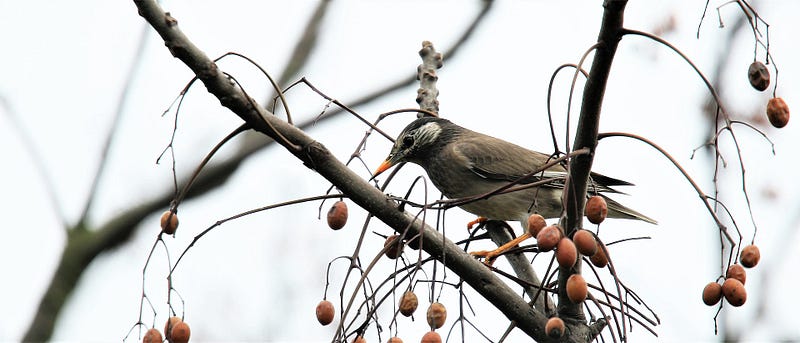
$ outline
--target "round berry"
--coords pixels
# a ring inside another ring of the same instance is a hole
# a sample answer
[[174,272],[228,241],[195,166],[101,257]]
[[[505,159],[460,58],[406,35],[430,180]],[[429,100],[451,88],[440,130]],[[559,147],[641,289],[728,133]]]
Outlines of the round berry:
[[347,221],[348,217],[348,210],[347,206],[345,202],[340,200],[333,204],[327,214],[327,221],[330,228],[334,230],[338,230],[344,227]]

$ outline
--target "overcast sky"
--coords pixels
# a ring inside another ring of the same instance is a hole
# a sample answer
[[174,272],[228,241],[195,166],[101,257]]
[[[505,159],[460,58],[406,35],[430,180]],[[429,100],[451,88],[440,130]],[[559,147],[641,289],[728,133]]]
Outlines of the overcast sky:
[[[80,216],[109,127],[143,31],[146,35],[141,67],[136,71],[90,219],[96,226],[141,201],[171,189],[170,163],[154,164],[169,140],[175,113],[161,116],[191,76],[140,17],[131,1],[1,1],[0,10],[1,66],[0,151],[6,162],[0,182],[0,212],[5,221],[0,251],[0,272],[4,276],[0,296],[0,341],[18,341],[28,326],[66,241],[61,217],[71,223]],[[351,203],[351,222],[344,230],[333,232],[317,216],[319,203],[309,203],[247,217],[214,230],[190,250],[174,277],[197,341],[329,341],[335,329],[318,325],[312,314],[324,291],[326,264],[335,257],[351,253],[365,215]],[[441,115],[466,126],[543,152],[553,151],[545,113],[546,88],[552,72],[562,63],[575,63],[597,37],[602,1],[500,1],[456,58],[447,61],[439,74]],[[594,170],[637,184],[615,199],[660,221],[658,226],[616,220],[600,226],[606,241],[647,235],[653,239],[617,244],[612,251],[620,277],[661,317],[657,339],[638,326],[630,333],[633,341],[714,341],[714,308],[700,302],[701,288],[719,275],[719,234],[697,196],[666,160],[637,142],[611,139],[600,143]],[[430,39],[440,51],[446,50],[479,10],[478,3],[455,1],[338,1],[330,5],[316,49],[303,75],[329,95],[345,103],[416,71],[420,42]],[[796,252],[800,186],[795,179],[798,126],[791,121],[784,130],[765,129],[775,145],[775,156],[764,138],[743,126],[735,126],[747,170],[745,178],[759,232],[763,263],[748,273],[748,302],[742,308],[724,308],[726,322],[747,341],[800,340],[793,320],[797,302],[784,300],[794,294],[800,253]],[[625,131],[643,135],[662,145],[691,173],[708,194],[713,194],[712,165],[707,154],[690,155],[705,139],[700,110],[708,94],[698,76],[672,52],[644,38],[626,37],[621,43],[606,94],[600,131]],[[191,39],[212,58],[228,51],[243,53],[277,76],[316,3],[311,1],[168,1],[164,5]],[[125,245],[94,260],[58,321],[54,341],[120,341],[138,318],[143,266],[159,228],[156,214]],[[626,27],[650,32],[674,20],[675,28],[663,36],[684,51],[708,75],[714,75],[717,54],[732,54],[722,78],[725,106],[741,120],[761,113],[769,95],[751,90],[745,75],[753,56],[753,35],[744,29],[732,47],[723,45],[729,27],[721,28],[713,2],[696,38],[704,1],[631,1],[626,12]],[[165,239],[173,262],[195,235],[218,220],[260,206],[324,193],[329,184],[276,146],[247,161],[224,188],[182,205],[178,237]],[[187,173],[225,135],[241,123],[198,85],[185,98],[175,147],[179,172]],[[797,1],[770,1],[759,13],[770,23],[771,52],[780,67],[779,92],[791,106],[798,102]],[[729,167],[720,173],[720,196],[727,202],[747,243],[754,232],[742,195],[741,173],[732,139],[725,133],[719,143]],[[366,129],[350,116],[313,127],[308,133],[346,161]],[[146,275],[145,289],[158,311],[157,328],[166,320],[166,254],[159,248]],[[256,96],[268,94],[269,84],[254,67],[233,58],[219,64]],[[356,110],[371,120],[386,110],[415,107],[416,84]],[[301,120],[320,114],[327,102],[303,88],[289,94],[292,113]],[[366,178],[388,152],[389,143],[374,134],[363,155],[368,168],[355,163],[352,167]],[[562,142],[570,74],[557,78],[553,102]],[[505,330],[507,322],[493,310],[471,318],[495,340]],[[448,235],[455,241],[467,237],[461,222],[472,217],[456,208],[448,213]],[[399,334],[408,342],[417,341],[426,325],[421,315],[414,322],[402,317]],[[399,195],[422,170],[409,166],[389,191]],[[369,232],[362,262],[371,260],[384,240]],[[329,297],[337,297],[345,264],[334,265]],[[396,135],[410,117],[387,120],[384,130]],[[742,13],[732,4],[721,9],[723,21],[732,23]],[[23,141],[29,135],[44,167],[41,171]],[[41,172],[54,183],[55,199],[48,194]],[[370,232],[391,233],[383,223],[371,223]],[[395,265],[384,261],[374,273],[388,273]],[[486,310],[486,303],[473,295],[472,305]],[[427,294],[420,288],[421,307],[427,307]],[[452,299],[455,290],[443,289],[443,299]],[[454,319],[458,307],[453,301],[450,308]],[[221,158],[234,151],[222,149]]]

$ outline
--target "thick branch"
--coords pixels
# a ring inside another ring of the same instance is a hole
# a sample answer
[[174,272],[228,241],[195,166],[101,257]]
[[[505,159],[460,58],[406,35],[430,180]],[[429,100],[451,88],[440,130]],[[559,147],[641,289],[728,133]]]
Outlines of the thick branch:
[[354,202],[400,233],[409,228],[407,235],[413,236],[423,230],[422,248],[429,254],[439,259],[502,312],[520,328],[534,339],[542,341],[546,340],[543,325],[545,317],[533,309],[509,287],[486,268],[438,232],[420,222],[407,213],[399,211],[396,203],[341,163],[322,145],[297,128],[279,119],[254,102],[240,89],[230,83],[228,79],[207,56],[189,41],[177,27],[177,22],[163,11],[155,1],[137,0],[136,4],[140,13],[159,33],[172,53],[189,67],[205,85],[210,93],[214,94],[224,106],[230,109],[254,129],[273,138],[285,147],[307,166],[313,169],[347,195]]
[[[604,5],[604,13],[593,61],[584,90],[580,115],[573,150],[587,148],[593,153],[576,156],[571,159],[569,167],[570,175],[565,185],[564,196],[566,215],[562,223],[568,234],[582,226],[584,208],[589,176],[597,143],[598,130],[602,103],[610,70],[623,27],[623,13],[628,0],[605,0]],[[559,272],[558,287],[559,291],[558,312],[562,318],[579,319],[581,329],[585,320],[581,305],[572,303],[566,295],[566,282],[571,274],[580,272],[580,260],[573,269],[561,268]]]

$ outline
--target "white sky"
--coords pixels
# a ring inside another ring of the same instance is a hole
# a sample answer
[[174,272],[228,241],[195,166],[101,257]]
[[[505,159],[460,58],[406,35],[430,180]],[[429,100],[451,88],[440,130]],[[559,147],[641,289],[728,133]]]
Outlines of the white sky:
[[[0,296],[0,341],[18,341],[27,327],[66,241],[58,211],[71,223],[80,215],[113,113],[144,22],[130,1],[47,2],[43,1],[1,1],[0,10],[1,65],[0,94],[11,107],[0,109],[0,152],[7,162],[0,183],[0,212],[6,223],[0,247],[0,272],[4,276]],[[185,303],[186,317],[197,341],[329,341],[334,329],[317,325],[312,313],[323,292],[326,263],[335,257],[350,253],[364,215],[351,205],[351,223],[334,233],[316,218],[318,202],[251,216],[219,228],[194,246],[174,277]],[[441,114],[461,124],[544,152],[551,148],[544,108],[549,74],[561,63],[575,63],[596,38],[602,1],[500,1],[456,59],[447,62],[439,74]],[[635,326],[632,341],[713,341],[713,309],[700,302],[701,289],[718,274],[718,234],[696,195],[667,162],[640,144],[618,139],[600,143],[594,170],[638,184],[618,200],[660,221],[658,226],[612,220],[600,229],[606,240],[645,235],[653,239],[617,245],[612,251],[620,276],[660,315],[659,339]],[[363,2],[343,1],[331,3],[318,48],[303,74],[329,95],[346,102],[416,70],[420,41],[431,40],[441,52],[446,50],[478,9],[478,4],[452,1]],[[766,129],[776,146],[776,156],[758,135],[739,125],[737,130],[746,164],[748,188],[759,229],[762,263],[748,273],[748,303],[740,308],[724,308],[728,323],[749,342],[800,338],[791,319],[796,302],[781,300],[793,294],[799,253],[788,248],[797,244],[798,185],[794,177],[793,147],[798,147],[796,122],[783,129]],[[698,110],[706,95],[700,79],[671,52],[639,37],[625,38],[621,43],[606,96],[601,131],[626,131],[643,135],[667,148],[709,193],[713,193],[707,155],[690,161],[692,149],[704,143]],[[149,30],[143,66],[137,74],[90,221],[98,225],[141,200],[171,189],[169,164],[153,164],[168,141],[174,114],[159,117],[190,77],[188,69],[170,56],[154,32]],[[211,57],[232,50],[246,55],[277,76],[316,2],[170,1],[165,4],[186,34]],[[93,262],[59,319],[54,338],[59,341],[120,341],[137,319],[143,264],[158,230],[155,215],[126,244]],[[179,235],[166,241],[174,261],[195,234],[222,218],[259,206],[323,193],[328,185],[281,149],[273,148],[248,161],[224,188],[182,205]],[[631,1],[626,12],[626,27],[649,31],[673,16],[678,28],[665,36],[692,58],[708,76],[713,73],[714,54],[731,53],[731,67],[725,71],[723,96],[730,111],[745,116],[760,111],[768,96],[750,89],[745,76],[752,57],[752,35],[742,34],[728,53],[721,48],[725,34],[712,7],[702,26],[700,40],[694,38],[704,1]],[[187,171],[239,121],[199,87],[191,91],[184,104],[176,145],[179,170]],[[791,106],[798,103],[797,1],[770,1],[760,13],[770,24],[771,51],[780,68],[779,93]],[[341,118],[308,131],[344,161],[352,152],[365,129],[354,118]],[[741,196],[740,174],[729,135],[721,142],[729,166],[721,176],[722,193],[748,242],[753,232]],[[158,311],[157,328],[165,321],[165,257],[161,249],[147,273],[146,288]],[[55,186],[59,208],[55,209],[10,117],[11,111],[31,137]],[[245,84],[251,94],[266,94],[268,84],[253,67],[232,59],[219,65]],[[415,85],[357,111],[369,118],[392,109],[414,107]],[[295,117],[308,118],[318,113],[326,103],[301,89],[289,98]],[[501,315],[490,311],[474,320],[495,339],[507,326]],[[562,75],[555,86],[556,121],[563,126],[569,76]],[[363,155],[371,169],[386,155],[389,144],[375,135]],[[417,321],[401,320],[400,334],[408,343],[419,339],[425,318],[417,316]],[[471,217],[454,209],[448,220],[453,241],[467,236],[458,223]],[[363,258],[366,264],[383,240],[370,234]],[[329,297],[336,297],[344,268],[335,268]],[[387,121],[386,131],[396,134],[408,118]],[[740,13],[731,5],[721,11],[730,24]],[[408,184],[398,180],[391,191],[400,195]],[[369,230],[390,233],[383,224],[373,223]],[[408,167],[407,181],[422,171]],[[424,287],[419,289],[422,310],[426,307]],[[376,274],[394,267],[385,261]],[[483,302],[473,296],[472,304],[485,309]],[[366,176],[368,172],[356,164],[353,168]],[[754,319],[761,306],[763,318]],[[445,299],[455,291],[445,289]]]

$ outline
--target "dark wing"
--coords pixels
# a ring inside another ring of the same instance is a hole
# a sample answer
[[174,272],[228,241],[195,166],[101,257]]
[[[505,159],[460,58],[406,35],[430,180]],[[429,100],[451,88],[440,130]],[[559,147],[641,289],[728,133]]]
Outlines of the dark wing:
[[[512,182],[524,177],[518,184],[527,184],[546,179],[552,179],[552,182],[544,186],[550,187],[563,188],[566,171],[561,165],[557,164],[542,172],[538,172],[530,176],[525,176],[551,160],[549,155],[527,149],[512,143],[482,134],[476,133],[475,138],[462,139],[455,143],[453,150],[470,162],[470,168],[472,172],[485,179]],[[621,193],[610,186],[625,186],[632,185],[631,183],[592,172],[589,192],[598,192]]]
[[[469,161],[471,171],[484,179],[509,182],[517,180],[549,162],[549,156],[542,153],[536,152],[496,138],[476,133],[476,137],[463,138],[454,143],[453,149],[455,153],[459,154]],[[566,174],[564,168],[559,165],[554,165],[544,172],[540,172],[522,179],[519,183],[524,184],[535,182],[544,179],[554,178],[554,185],[563,184],[563,179]]]

